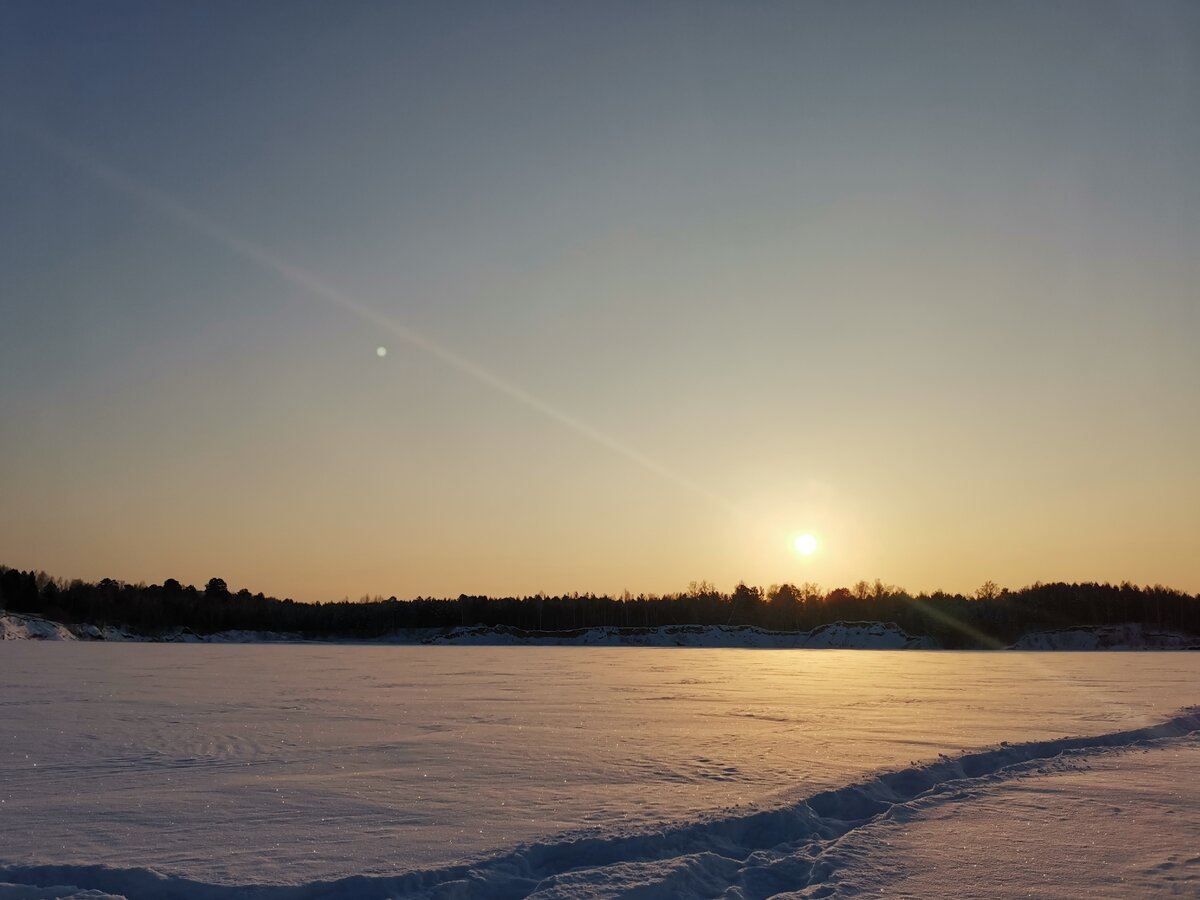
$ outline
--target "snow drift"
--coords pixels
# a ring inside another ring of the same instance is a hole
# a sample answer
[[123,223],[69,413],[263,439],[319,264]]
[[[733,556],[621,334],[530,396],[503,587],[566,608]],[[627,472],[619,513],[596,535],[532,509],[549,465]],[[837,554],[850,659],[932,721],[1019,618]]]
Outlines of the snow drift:
[[391,876],[360,876],[296,885],[221,885],[162,875],[149,869],[96,866],[0,866],[0,900],[41,900],[47,898],[157,897],[172,900],[298,900],[401,897],[434,898],[610,897],[636,893],[646,896],[732,896],[762,898],[789,891],[817,897],[835,872],[838,856],[831,852],[844,837],[884,818],[902,815],[916,802],[926,805],[940,796],[949,800],[1067,759],[1083,760],[1091,755],[1164,745],[1200,732],[1200,706],[1149,727],[1097,735],[1006,745],[882,774],[857,782],[797,799],[778,808],[722,815],[654,830],[568,835],[558,840],[527,845],[479,861]]

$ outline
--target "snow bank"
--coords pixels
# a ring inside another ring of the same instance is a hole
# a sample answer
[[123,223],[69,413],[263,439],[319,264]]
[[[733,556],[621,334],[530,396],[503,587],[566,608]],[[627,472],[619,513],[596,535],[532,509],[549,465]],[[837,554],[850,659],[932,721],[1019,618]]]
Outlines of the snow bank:
[[[888,818],[900,820],[938,795],[955,800],[1068,759],[1083,760],[1095,754],[1162,746],[1200,732],[1200,706],[1150,727],[1098,735],[1006,745],[890,772],[797,799],[776,809],[725,812],[694,822],[648,830],[583,834],[523,846],[479,861],[391,876],[360,876],[295,885],[221,885],[162,875],[146,868],[121,869],[103,866],[0,866],[0,900],[62,896],[98,898],[109,895],[204,900],[251,898],[258,900],[340,900],[397,897],[430,898],[607,897],[638,893],[644,896],[767,896],[788,891],[819,897],[837,870],[837,854],[828,852],[850,835]],[[39,888],[43,885],[75,885],[67,888]]]
[[93,624],[62,624],[40,616],[10,612],[0,612],[0,640],[63,640],[186,643],[241,643],[290,642],[303,640],[302,636],[293,633],[234,630],[199,636],[189,629],[179,628],[158,635],[142,635],[109,625],[98,626]]
[[[940,645],[929,637],[909,635],[895,624],[874,622],[836,622],[805,632],[778,632],[745,626],[710,626],[688,625],[636,628],[601,627],[559,631],[524,630],[506,626],[475,626],[447,629],[419,629],[388,636],[383,642],[495,646],[506,645],[690,647],[695,648],[802,648],[825,649],[940,649]],[[0,615],[0,639],[137,641],[235,644],[303,641],[303,636],[294,633],[236,630],[200,636],[184,628],[153,636],[134,634],[113,626],[65,625],[32,615],[11,613]]]
[[1154,629],[1135,622],[1111,626],[1080,626],[1062,629],[1037,632],[1024,635],[1008,649],[1042,651],[1087,651],[1102,650],[1115,651],[1178,650],[1200,649],[1200,637],[1179,632]]
[[40,617],[9,612],[0,615],[0,640],[78,640],[77,636],[66,626]]
[[174,637],[170,640],[175,640],[210,643],[235,643],[239,644],[250,643],[293,642],[306,640],[300,635],[294,633],[239,630],[230,630],[202,636],[197,636],[189,632],[186,636]]
[[41,887],[0,883],[0,900],[127,900],[122,896],[89,889],[81,889],[75,886],[57,885]]
[[529,645],[684,647],[700,648],[855,649],[893,650],[898,649],[939,649],[940,645],[933,639],[923,636],[911,636],[893,623],[865,622],[836,622],[805,632],[776,632],[748,626],[711,626],[687,625],[638,628],[601,627],[560,631],[535,631],[502,626],[468,626],[414,636],[421,643],[464,645]]
[[[942,648],[934,638],[910,635],[894,623],[838,621],[806,632],[777,632],[748,626],[686,625],[651,627],[600,627],[555,631],[527,630],[506,626],[469,626],[446,629],[416,629],[400,632],[378,640],[384,643],[501,646],[507,645],[684,647],[711,648],[925,650]],[[158,635],[140,635],[110,625],[63,624],[34,615],[0,611],[0,640],[66,640],[244,644],[306,641],[305,637],[296,633],[238,630],[199,635],[188,629],[177,629]],[[1200,650],[1200,637],[1133,623],[1111,626],[1081,626],[1026,634],[1007,649],[1022,651],[1109,651]]]
[[152,639],[132,634],[120,628],[108,625],[100,626],[89,624],[65,624],[53,621],[37,615],[0,611],[0,640],[117,641],[138,641]]
[[131,633],[121,628],[109,625],[98,626],[91,624],[75,624],[66,626],[79,640],[102,641],[138,641],[149,640],[147,638]]

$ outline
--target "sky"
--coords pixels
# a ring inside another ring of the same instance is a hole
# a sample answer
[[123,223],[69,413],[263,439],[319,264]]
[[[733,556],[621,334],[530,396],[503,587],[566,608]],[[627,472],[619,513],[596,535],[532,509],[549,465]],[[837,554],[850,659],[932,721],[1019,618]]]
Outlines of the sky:
[[[66,577],[207,581],[311,601],[347,598],[682,590],[692,581],[845,585],[878,578],[914,591],[1065,580],[1158,583],[1200,593],[1200,8],[1190,2],[806,3],[14,3],[0,7],[0,563]],[[799,534],[817,538],[811,556],[795,552]]]

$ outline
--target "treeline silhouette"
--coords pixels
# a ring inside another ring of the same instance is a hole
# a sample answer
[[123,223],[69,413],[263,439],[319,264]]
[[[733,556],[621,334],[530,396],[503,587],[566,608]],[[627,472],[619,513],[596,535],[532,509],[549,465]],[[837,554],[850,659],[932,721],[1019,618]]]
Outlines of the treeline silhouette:
[[201,635],[232,630],[289,632],[310,639],[375,638],[402,629],[503,625],[533,631],[558,631],[598,626],[651,627],[670,625],[743,625],[783,631],[807,630],[836,621],[878,621],[895,623],[910,634],[931,636],[948,648],[984,648],[1009,644],[1027,632],[1062,627],[1136,623],[1200,634],[1200,596],[1164,587],[1086,583],[1039,583],[1012,591],[988,581],[971,595],[941,592],[913,594],[878,581],[825,591],[812,583],[775,585],[766,590],[742,583],[726,594],[707,582],[694,582],[683,592],[661,595],[598,596],[589,594],[497,598],[463,595],[455,599],[364,598],[357,602],[302,603],[229,588],[223,579],[213,578],[201,589],[169,579],[161,585],[129,584],[107,578],[95,583],[57,579],[44,573],[0,567],[0,608],[41,615],[60,622],[118,626],[148,636],[186,629]]

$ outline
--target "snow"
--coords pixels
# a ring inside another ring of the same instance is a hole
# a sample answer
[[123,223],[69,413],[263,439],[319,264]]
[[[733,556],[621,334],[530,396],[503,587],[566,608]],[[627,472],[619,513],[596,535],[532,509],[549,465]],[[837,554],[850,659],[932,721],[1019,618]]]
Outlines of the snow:
[[998,779],[970,779],[904,805],[847,837],[822,857],[831,872],[823,886],[833,898],[868,893],[892,897],[957,898],[1057,898],[1200,897],[1200,739],[1192,737],[1058,758],[1000,773]]
[[[446,629],[417,629],[399,632],[379,640],[390,643],[421,643],[500,646],[530,644],[553,646],[575,645],[590,646],[700,647],[784,648],[937,649],[939,643],[925,636],[910,636],[893,623],[865,622],[835,622],[807,632],[775,632],[747,626],[706,626],[690,625],[637,628],[600,627],[565,631],[528,631],[505,626],[475,626]],[[140,636],[112,626],[58,624],[37,616],[9,613],[0,615],[0,638],[7,639],[246,643],[293,642],[302,640],[302,636],[290,633],[235,630],[200,636],[180,628],[154,637]]]
[[[525,630],[508,626],[468,626],[440,629],[427,628],[402,631],[371,641],[376,643],[494,646],[536,645],[549,646],[733,648],[762,649],[820,649],[923,650],[940,649],[940,644],[931,637],[909,635],[894,623],[838,621],[804,632],[776,632],[748,626],[715,626],[685,625],[650,627],[598,627],[559,631]],[[272,643],[305,641],[299,633],[235,630],[199,635],[183,628],[152,636],[139,635],[118,627],[87,624],[61,624],[38,616],[0,611],[0,640],[48,640],[131,641],[179,643]],[[1007,649],[1027,651],[1142,650],[1177,650],[1200,649],[1200,637],[1133,623],[1111,626],[1084,626],[1027,634]]]
[[124,895],[115,895],[91,889],[82,889],[72,885],[52,885],[41,887],[30,885],[17,885],[9,883],[0,883],[0,897],[4,900],[124,900]]
[[116,626],[88,624],[63,624],[35,615],[0,611],[0,640],[110,641],[114,642],[221,643],[247,643],[292,642],[302,640],[301,636],[293,633],[239,630],[231,630],[199,636],[190,630],[177,628],[158,635],[140,635]]
[[0,614],[0,640],[77,640],[76,635],[66,626],[40,617],[11,613]]
[[[623,894],[752,897],[856,890],[915,896],[963,896],[975,882],[947,874],[932,848],[958,834],[964,860],[1006,837],[1004,813],[1046,777],[1041,804],[1062,815],[1061,841],[1017,849],[1041,865],[1007,872],[1009,885],[1055,866],[1087,887],[1106,873],[1076,865],[1059,851],[1098,810],[1096,796],[1124,809],[1125,876],[1138,895],[1195,887],[1190,809],[1197,809],[1192,764],[1200,713],[1178,713],[1200,685],[1200,656],[1190,654],[872,652],[766,653],[738,649],[289,645],[192,645],[11,642],[0,649],[0,772],[0,897],[99,896],[204,898],[597,897]],[[941,895],[918,880],[932,871],[946,883]]]
[[[776,632],[748,626],[715,626],[685,625],[636,628],[597,627],[567,631],[528,631],[505,626],[473,626],[423,633],[415,637],[423,643],[464,645],[629,646],[656,647],[814,649],[939,649],[939,644],[930,637],[909,635],[893,623],[865,622],[836,622],[805,632]],[[396,638],[404,641],[404,634]]]
[[1030,633],[1021,637],[1010,649],[1020,650],[1087,651],[1096,650],[1177,650],[1200,649],[1200,637],[1179,632],[1153,628],[1135,623],[1110,626],[1078,627]]

